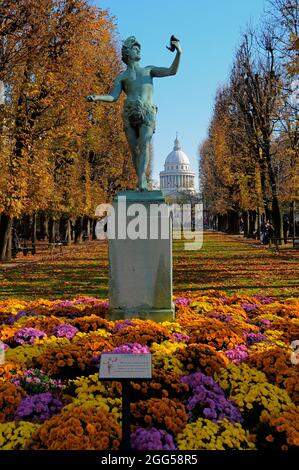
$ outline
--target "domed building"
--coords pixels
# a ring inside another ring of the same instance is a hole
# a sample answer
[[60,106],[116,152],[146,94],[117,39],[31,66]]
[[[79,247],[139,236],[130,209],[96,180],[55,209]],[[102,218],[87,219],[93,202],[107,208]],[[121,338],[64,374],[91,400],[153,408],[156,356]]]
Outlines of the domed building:
[[173,150],[166,158],[164,166],[164,171],[160,171],[160,188],[164,195],[174,195],[181,191],[188,191],[195,194],[195,172],[190,167],[190,162],[188,157],[182,150],[177,135],[176,137]]

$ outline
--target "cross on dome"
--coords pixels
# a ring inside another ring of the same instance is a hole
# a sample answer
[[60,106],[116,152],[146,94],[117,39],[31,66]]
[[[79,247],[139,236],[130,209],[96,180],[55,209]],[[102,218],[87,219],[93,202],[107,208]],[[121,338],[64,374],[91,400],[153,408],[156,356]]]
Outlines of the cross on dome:
[[179,141],[178,138],[178,132],[176,132],[176,138],[174,142],[174,151],[179,150],[181,150],[181,146]]

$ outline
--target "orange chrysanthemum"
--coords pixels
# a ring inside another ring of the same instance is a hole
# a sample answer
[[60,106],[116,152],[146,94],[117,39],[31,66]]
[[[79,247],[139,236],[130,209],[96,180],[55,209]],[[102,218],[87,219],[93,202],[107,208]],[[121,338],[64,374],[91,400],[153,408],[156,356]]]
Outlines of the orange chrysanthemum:
[[137,426],[148,427],[155,427],[169,431],[175,435],[182,431],[188,422],[188,417],[184,405],[177,400],[173,400],[166,398],[159,399],[157,398],[153,398],[148,400],[136,402],[131,405],[131,411]]

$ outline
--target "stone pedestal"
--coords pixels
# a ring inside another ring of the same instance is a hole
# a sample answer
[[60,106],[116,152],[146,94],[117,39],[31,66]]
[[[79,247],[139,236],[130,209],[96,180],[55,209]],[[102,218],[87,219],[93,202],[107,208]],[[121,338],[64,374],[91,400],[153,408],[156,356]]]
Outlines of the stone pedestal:
[[[144,192],[132,191],[124,191],[118,193],[113,203],[114,215],[109,215],[108,226],[109,248],[109,296],[110,308],[108,318],[112,320],[132,318],[150,319],[156,321],[170,321],[174,319],[174,306],[172,300],[172,235],[170,215],[161,191],[148,191]],[[114,217],[115,224],[111,218]]]

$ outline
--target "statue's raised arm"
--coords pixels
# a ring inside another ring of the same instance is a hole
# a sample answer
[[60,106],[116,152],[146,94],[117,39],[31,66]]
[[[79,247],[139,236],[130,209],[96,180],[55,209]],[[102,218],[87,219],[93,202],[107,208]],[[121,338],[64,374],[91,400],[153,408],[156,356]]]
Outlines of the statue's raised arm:
[[172,36],[170,40],[170,47],[167,46],[168,49],[173,52],[176,50],[176,55],[173,61],[173,62],[169,68],[164,67],[160,67],[150,66],[151,70],[151,76],[154,77],[162,77],[171,76],[176,74],[178,70],[180,62],[180,58],[182,53],[182,49],[179,40],[173,36]]

